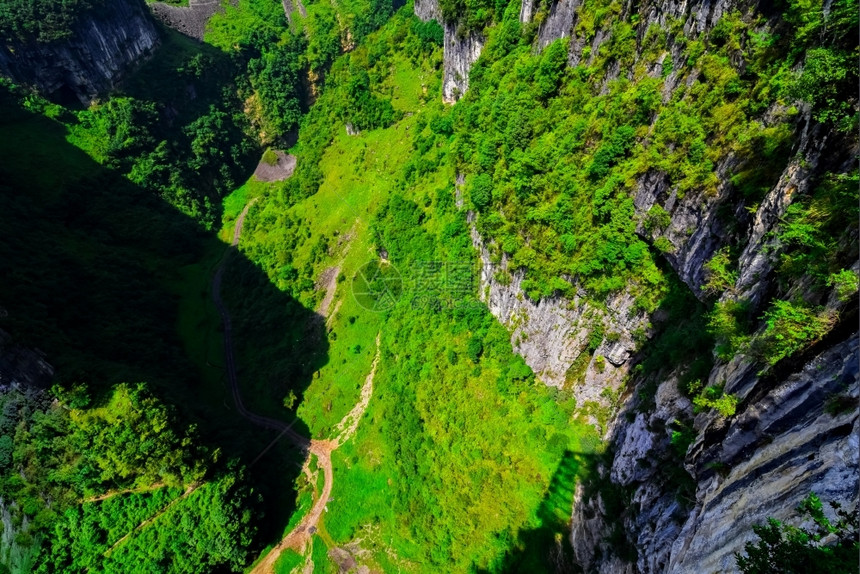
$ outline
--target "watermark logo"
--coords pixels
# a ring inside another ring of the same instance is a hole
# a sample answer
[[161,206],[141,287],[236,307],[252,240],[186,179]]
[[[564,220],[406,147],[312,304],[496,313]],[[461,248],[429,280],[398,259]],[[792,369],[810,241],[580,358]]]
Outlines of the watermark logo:
[[352,293],[357,303],[364,308],[373,312],[383,312],[389,310],[396,304],[403,292],[403,281],[396,267],[387,261],[375,261],[366,264],[359,269],[352,280]]
[[445,308],[459,307],[466,303],[476,303],[474,296],[475,287],[474,266],[471,261],[417,261],[409,265],[404,276],[390,263],[385,259],[363,265],[352,280],[352,293],[359,305],[371,311],[380,312],[390,310],[405,294],[413,309],[428,309],[435,313]]

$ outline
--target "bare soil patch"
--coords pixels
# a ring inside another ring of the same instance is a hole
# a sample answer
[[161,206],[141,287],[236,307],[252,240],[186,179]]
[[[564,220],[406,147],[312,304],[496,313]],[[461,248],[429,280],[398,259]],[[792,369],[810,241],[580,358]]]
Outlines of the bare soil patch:
[[254,173],[254,177],[259,181],[268,182],[282,181],[290,177],[293,173],[295,169],[297,161],[295,156],[286,154],[282,151],[275,151],[277,158],[277,163],[271,164],[261,160]]

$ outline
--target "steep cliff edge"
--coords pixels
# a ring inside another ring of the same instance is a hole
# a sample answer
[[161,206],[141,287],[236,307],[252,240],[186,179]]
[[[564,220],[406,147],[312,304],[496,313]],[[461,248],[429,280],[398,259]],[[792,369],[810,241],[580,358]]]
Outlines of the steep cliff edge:
[[[597,423],[607,440],[607,457],[597,465],[598,480],[578,488],[572,519],[572,542],[578,562],[588,572],[699,572],[736,571],[734,554],[753,538],[752,526],[772,517],[798,524],[795,508],[811,491],[854,512],[860,487],[857,400],[860,393],[856,324],[857,227],[833,229],[831,254],[854,283],[854,292],[839,295],[832,275],[825,288],[820,270],[792,268],[792,239],[785,230],[833,178],[849,180],[856,171],[857,141],[802,102],[794,107],[775,97],[752,115],[762,129],[786,133],[776,163],[768,167],[763,150],[726,146],[720,156],[709,155],[708,176],[697,185],[681,186],[661,168],[642,169],[630,185],[637,234],[658,250],[689,294],[708,305],[711,327],[725,309],[741,309],[749,324],[741,342],[718,339],[716,347],[699,357],[709,366],[692,382],[684,365],[668,365],[646,375],[641,367],[654,334],[676,329],[659,310],[647,313],[637,306],[629,284],[604,299],[592,297],[573,276],[561,277],[573,285],[573,295],[530,298],[525,283],[528,277],[494,240],[479,233],[481,217],[508,217],[510,212],[469,214],[473,243],[481,258],[481,295],[493,314],[512,331],[512,344],[544,383],[572,390],[581,413]],[[635,6],[612,3],[618,17],[613,26],[594,19],[594,3],[565,0],[552,3],[523,1],[518,18],[531,32],[537,52],[561,38],[570,38],[566,61],[602,95],[622,85],[654,79],[664,102],[685,98],[704,77],[712,81],[716,69],[688,54],[722,38],[727,25],[750,26],[752,38],[768,38],[779,31],[780,17],[751,2],[647,2]],[[794,305],[810,309],[807,320],[824,325],[829,334],[774,354],[783,324],[778,311]],[[690,387],[716,389],[737,403],[723,414],[694,403]],[[730,279],[713,289],[714,261],[732,252]],[[745,179],[773,169],[754,192],[744,187]],[[749,63],[740,55],[726,62],[742,76]],[[652,50],[663,29],[671,31],[666,50]],[[648,138],[661,120],[658,113],[637,136]],[[606,58],[607,46],[617,55],[621,46],[630,46],[623,58]],[[856,185],[844,188],[856,198]]]
[[78,100],[85,104],[114,87],[126,71],[155,48],[159,41],[159,33],[143,0],[116,0],[79,14],[71,25],[68,37],[48,42],[41,42],[34,39],[10,38],[0,46],[0,73],[21,84],[35,87],[52,99],[64,102]]
[[436,20],[444,28],[444,65],[442,93],[443,101],[447,103],[454,103],[467,91],[469,83],[469,73],[473,64],[480,56],[484,43],[484,39],[479,33],[472,31],[461,33],[457,22],[446,21],[443,17],[440,9],[437,0],[416,0],[414,7],[415,14],[423,21]]

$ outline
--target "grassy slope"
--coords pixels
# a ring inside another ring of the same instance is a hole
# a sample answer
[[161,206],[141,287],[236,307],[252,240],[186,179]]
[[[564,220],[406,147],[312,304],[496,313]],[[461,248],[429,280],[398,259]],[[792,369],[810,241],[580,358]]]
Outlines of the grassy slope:
[[[415,517],[402,501],[410,492],[398,470],[397,436],[393,436],[386,422],[397,402],[410,400],[398,394],[396,358],[384,355],[373,400],[356,436],[334,454],[335,486],[320,533],[330,544],[342,545],[357,539],[370,554],[369,563],[387,571],[437,571],[442,563],[450,571],[465,571],[474,565],[498,568],[517,543],[518,535],[548,527],[562,529],[569,510],[572,474],[564,474],[561,498],[550,496],[549,483],[562,462],[563,452],[541,452],[548,437],[560,433],[570,452],[589,454],[596,443],[589,429],[570,423],[570,411],[560,408],[541,385],[523,391],[520,396],[496,392],[496,381],[513,356],[508,345],[506,356],[482,362],[483,372],[462,361],[457,368],[446,366],[415,381],[416,403],[432,437],[447,436],[444,440],[429,439],[424,449],[439,462],[427,475],[445,518],[434,524],[437,536],[450,529],[456,551],[434,564],[437,540],[420,538],[413,529],[426,520],[433,520],[425,506]],[[340,305],[329,323],[328,361],[312,379],[297,413],[317,438],[329,436],[332,428],[353,405],[370,366],[376,333],[383,331],[383,347],[394,353],[406,352],[405,337],[385,316],[364,310],[351,295],[349,283],[358,268],[376,257],[370,223],[394,192],[429,206],[428,199],[450,186],[454,173],[442,158],[435,170],[404,190],[400,180],[404,165],[414,157],[413,140],[416,131],[424,130],[428,114],[439,115],[438,104],[425,101],[439,91],[439,72],[426,63],[417,69],[407,58],[396,54],[384,80],[376,89],[406,116],[391,126],[348,137],[340,124],[320,164],[325,177],[318,193],[288,208],[289,215],[308,221],[307,234],[292,254],[295,267],[313,266],[315,278],[327,268],[339,265],[346,280],[338,284],[334,306]],[[434,349],[426,364],[437,363],[447,347],[464,356],[468,334],[452,332],[452,326],[443,324],[427,331],[414,333],[409,343]],[[278,242],[278,230],[256,223],[275,216],[281,205],[272,199],[278,192],[274,187],[249,213],[248,242],[259,244]],[[431,206],[423,229],[434,236],[461,214],[437,216]],[[314,547],[314,567],[330,568],[319,536]],[[313,263],[311,250],[324,237],[330,239],[328,255]],[[505,470],[504,460],[512,458],[521,466],[516,474]],[[301,562],[293,555],[283,559],[283,571]],[[302,303],[316,307],[323,295],[321,291]],[[420,314],[404,310],[404,321],[422,320]],[[468,429],[451,428],[453,421],[467,421]],[[348,249],[336,240],[351,232]],[[548,504],[552,507],[552,520],[542,513]],[[408,264],[401,272],[410,280]],[[445,254],[446,245],[439,243],[440,254]]]

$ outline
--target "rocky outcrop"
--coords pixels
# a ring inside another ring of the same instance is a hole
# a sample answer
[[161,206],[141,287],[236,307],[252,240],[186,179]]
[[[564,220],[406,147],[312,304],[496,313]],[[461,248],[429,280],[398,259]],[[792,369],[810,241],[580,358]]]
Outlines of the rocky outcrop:
[[[174,6],[161,2],[152,3],[151,7],[153,14],[166,25],[189,37],[202,41],[204,36],[209,19],[217,12],[223,11],[220,0],[189,0],[188,6]],[[289,7],[284,2],[285,13]]]
[[[745,542],[753,538],[752,526],[772,517],[792,522],[798,519],[794,510],[810,492],[816,492],[823,500],[845,502],[848,510],[856,506],[860,476],[857,463],[860,452],[860,420],[855,405],[860,393],[860,356],[856,345],[857,333],[853,333],[849,338],[817,356],[758,399],[753,401],[723,429],[724,439],[709,448],[708,435],[722,425],[722,421],[709,421],[702,426],[698,443],[693,445],[688,460],[698,478],[697,503],[673,546],[667,572],[679,573],[694,571],[716,572],[734,569],[734,552],[741,551]],[[841,410],[834,401],[843,400],[848,407]],[[709,468],[725,469],[720,474]]]
[[[566,387],[572,389],[578,405],[596,404],[601,408],[609,408],[631,366],[628,360],[637,349],[631,333],[647,328],[647,315],[636,309],[634,296],[627,291],[612,296],[602,305],[596,305],[580,293],[569,299],[556,297],[532,301],[521,288],[524,276],[521,270],[511,269],[506,254],[497,265],[474,226],[474,213],[467,215],[471,226],[472,241],[481,258],[481,270],[479,292],[482,300],[497,319],[511,331],[511,342],[515,352],[521,355],[541,382],[559,388]],[[594,348],[589,349],[594,332],[600,333]]]
[[48,43],[15,40],[0,46],[0,73],[11,78],[18,83],[35,87],[48,97],[63,102],[78,100],[85,104],[113,88],[130,68],[149,55],[159,42],[159,34],[142,0],[114,0],[97,9],[82,13],[72,27],[69,39]]
[[571,36],[578,8],[581,4],[581,0],[561,0],[550,5],[548,14],[540,26],[536,44],[538,49],[542,49],[555,40],[562,38],[567,38]]
[[469,73],[472,66],[479,57],[484,44],[484,38],[476,32],[461,34],[458,23],[445,21],[442,16],[437,0],[421,0],[415,2],[414,12],[422,21],[435,20],[441,24],[444,30],[444,64],[442,93],[444,103],[456,103],[468,88],[469,82]]
[[0,329],[0,391],[10,388],[26,387],[31,388],[46,388],[52,381],[54,373],[53,367],[47,363],[43,354],[37,350],[24,347],[14,342],[9,334]]

